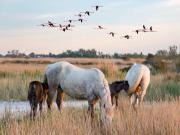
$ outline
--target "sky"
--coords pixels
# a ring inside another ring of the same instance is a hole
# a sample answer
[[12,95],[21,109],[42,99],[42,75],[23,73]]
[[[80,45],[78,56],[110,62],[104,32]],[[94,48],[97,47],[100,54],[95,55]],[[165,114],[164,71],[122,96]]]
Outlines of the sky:
[[[167,49],[171,45],[176,45],[180,47],[180,0],[52,0],[54,1],[46,0],[0,0],[0,54],[5,54],[10,50],[16,49],[24,53],[28,54],[32,52],[39,53],[47,53],[51,52],[57,54],[67,50],[77,50],[81,48],[86,49],[95,49],[102,52],[111,54],[115,53],[138,53],[142,52],[145,54],[150,53],[154,53],[158,50],[163,49]],[[65,24],[65,20],[79,18],[74,15],[87,10],[94,11],[94,13],[88,17],[82,17],[87,20],[85,23],[81,24],[77,22],[72,23],[76,26],[71,31],[65,32],[60,31],[58,28],[40,27],[39,24],[43,23],[47,23],[47,21],[51,21],[57,23]],[[136,29],[142,28],[142,24],[148,27],[152,26],[158,32],[146,33],[141,33],[137,35],[134,31]],[[132,39],[128,40],[119,38],[122,36],[127,34],[131,35]],[[96,13],[92,5],[99,5],[103,6]],[[106,29],[104,30],[97,30],[93,29],[99,25],[103,25]],[[112,31],[118,34],[113,38],[107,33]]]

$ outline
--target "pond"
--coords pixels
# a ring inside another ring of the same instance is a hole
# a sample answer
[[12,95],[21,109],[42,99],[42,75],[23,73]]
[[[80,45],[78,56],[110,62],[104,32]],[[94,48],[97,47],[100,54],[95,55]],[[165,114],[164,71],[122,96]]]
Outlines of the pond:
[[[29,111],[30,113],[30,106],[28,101],[14,101],[10,102],[6,101],[0,101],[0,118],[2,118],[6,113],[10,113],[14,116],[17,117],[22,116],[28,113]],[[72,107],[79,108],[88,107],[88,102],[86,101],[64,101],[63,103],[63,107]],[[57,106],[56,103],[53,103],[53,108],[56,108],[57,110]],[[47,106],[45,102],[43,105],[43,109],[47,108]]]

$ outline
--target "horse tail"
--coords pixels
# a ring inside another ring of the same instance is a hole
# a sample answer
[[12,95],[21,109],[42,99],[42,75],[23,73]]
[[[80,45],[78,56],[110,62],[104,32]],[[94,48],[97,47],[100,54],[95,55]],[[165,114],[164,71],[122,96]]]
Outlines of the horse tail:
[[49,88],[48,83],[47,76],[48,75],[44,74],[43,87]]

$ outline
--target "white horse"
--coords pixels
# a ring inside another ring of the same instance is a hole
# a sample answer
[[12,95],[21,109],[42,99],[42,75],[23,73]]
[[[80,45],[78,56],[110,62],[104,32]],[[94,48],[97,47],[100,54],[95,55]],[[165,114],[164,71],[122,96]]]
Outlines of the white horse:
[[95,68],[89,69],[84,69],[73,65],[67,62],[59,62],[52,64],[48,65],[45,71],[45,77],[44,82],[48,83],[49,89],[48,94],[47,105],[48,103],[48,108],[51,109],[52,101],[56,91],[57,89],[57,97],[56,102],[59,109],[60,111],[62,107],[63,97],[64,93],[74,98],[79,99],[87,99],[89,104],[89,106],[88,110],[91,111],[91,115],[93,118],[94,110],[94,106],[98,99],[100,99],[101,117],[102,121],[107,123],[111,122],[113,115],[113,108],[112,106],[110,92],[107,80],[106,80],[104,75],[100,70]]
[[[126,75],[125,79],[127,80],[129,84],[129,88],[128,91],[127,91],[130,96],[131,100],[131,104],[133,105],[134,109],[135,107],[138,103],[138,99],[140,99],[140,106],[142,106],[143,97],[145,96],[146,92],[147,89],[150,82],[150,71],[148,67],[144,65],[140,64],[134,64],[129,70]],[[134,95],[135,99],[133,101],[133,97]]]

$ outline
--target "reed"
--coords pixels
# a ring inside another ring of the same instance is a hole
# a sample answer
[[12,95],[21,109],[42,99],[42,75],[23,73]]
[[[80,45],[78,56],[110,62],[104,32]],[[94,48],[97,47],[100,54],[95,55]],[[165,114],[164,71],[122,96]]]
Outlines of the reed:
[[115,115],[112,123],[110,127],[104,128],[101,123],[99,119],[99,110],[96,110],[96,117],[92,122],[87,113],[87,108],[82,109],[72,108],[64,108],[61,114],[59,111],[53,109],[51,113],[44,112],[42,116],[38,116],[35,121],[31,121],[28,116],[25,116],[21,119],[17,119],[10,117],[10,115],[6,116],[0,123],[0,134],[5,135],[29,135],[42,134],[47,135],[52,134],[56,135],[60,134],[67,135],[71,134],[78,135],[101,135],[99,134],[106,135],[120,135],[118,134],[129,135],[135,134],[142,135],[179,135],[180,131],[180,116],[179,118],[180,109],[179,105],[180,101],[175,100],[168,102],[167,101],[163,102],[154,102],[150,104],[145,103],[143,108],[141,110],[135,111],[129,106],[129,100],[123,97],[119,99],[120,105],[116,111],[115,109]]

